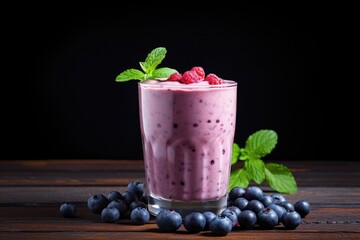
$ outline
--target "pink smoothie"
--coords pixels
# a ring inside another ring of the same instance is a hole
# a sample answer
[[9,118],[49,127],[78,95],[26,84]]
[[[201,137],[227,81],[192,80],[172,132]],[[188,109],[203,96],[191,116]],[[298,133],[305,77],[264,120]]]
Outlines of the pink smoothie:
[[232,145],[234,139],[236,116],[236,101],[237,91],[235,82],[226,80],[224,84],[216,85],[210,85],[206,82],[190,84],[181,84],[177,82],[164,82],[152,80],[144,83],[139,83],[140,116],[145,168],[147,193],[154,198],[161,199],[185,201],[198,201],[216,199],[223,197],[227,194],[231,162]]

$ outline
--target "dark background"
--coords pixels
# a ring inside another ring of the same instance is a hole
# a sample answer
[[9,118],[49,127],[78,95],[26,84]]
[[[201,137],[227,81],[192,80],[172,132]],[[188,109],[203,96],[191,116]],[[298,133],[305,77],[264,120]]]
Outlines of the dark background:
[[299,4],[259,4],[239,3],[235,6],[180,6],[167,8],[154,4],[100,7],[48,6],[16,7],[5,9],[2,18],[2,57],[5,62],[2,66],[1,111],[1,138],[0,159],[54,159],[61,158],[142,159],[142,155],[138,108],[137,82],[115,83],[115,76],[127,68],[139,68],[138,62],[143,61],[150,50],[160,46],[167,47],[168,53],[161,66],[168,66],[183,72],[195,66],[202,66],[207,73],[212,72],[224,78],[236,80],[238,84],[238,106],[235,142],[243,146],[248,135],[260,129],[273,129],[279,134],[279,141],[276,149],[265,159],[274,160],[355,160],[353,154],[358,146],[348,139],[357,128],[352,112],[358,112],[358,107],[354,102],[354,92],[343,76],[342,63],[347,60],[342,56],[346,32],[341,24],[340,10],[335,6]]

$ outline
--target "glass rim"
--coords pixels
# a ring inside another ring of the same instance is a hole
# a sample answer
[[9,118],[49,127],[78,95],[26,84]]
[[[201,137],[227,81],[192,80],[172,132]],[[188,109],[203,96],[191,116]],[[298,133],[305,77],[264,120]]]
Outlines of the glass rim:
[[[154,84],[143,82],[138,82],[138,85],[142,87],[148,88],[161,89],[219,89],[235,87],[237,86],[237,82],[233,80],[224,79],[225,83],[226,84],[208,85],[200,85],[190,84],[172,85],[168,85],[158,84]],[[156,79],[148,79],[151,80],[155,80],[160,81],[162,80]]]

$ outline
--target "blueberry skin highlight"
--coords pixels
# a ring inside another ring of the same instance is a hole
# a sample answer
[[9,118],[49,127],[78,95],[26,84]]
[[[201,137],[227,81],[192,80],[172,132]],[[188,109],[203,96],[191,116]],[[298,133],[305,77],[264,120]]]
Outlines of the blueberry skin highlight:
[[60,210],[59,208],[60,212],[60,213],[63,217],[68,218],[72,218],[76,216],[76,205],[72,203],[68,203],[66,202],[62,204],[61,203]]
[[264,209],[264,205],[258,200],[251,200],[248,204],[245,209],[247,210],[251,210],[252,211],[256,214],[257,214],[262,210]]
[[136,180],[131,182],[130,182],[127,187],[129,192],[130,191],[134,193],[137,199],[139,199],[143,196],[144,190],[144,186],[143,182],[141,182]]
[[283,207],[288,211],[292,210],[290,211],[292,211],[296,210],[294,209],[294,205],[291,203],[287,201],[285,201],[281,202],[280,204],[277,204]]
[[184,223],[183,223],[186,230],[190,233],[197,233],[203,230],[206,224],[206,219],[202,213],[198,212],[192,212],[188,214],[187,214],[184,219]]
[[311,209],[311,208],[310,204],[306,201],[302,200],[297,201],[294,205],[294,208],[296,212],[298,212],[301,217],[302,218],[303,218],[310,213]]
[[212,219],[216,217],[216,214],[210,211],[206,211],[208,212],[204,212],[203,214],[206,220],[206,224],[205,225],[204,230],[209,230],[209,224]]
[[106,206],[109,207],[114,207],[118,209],[122,218],[123,218],[127,215],[129,207],[128,206],[124,200],[116,199],[112,201]]
[[238,207],[241,211],[245,210],[249,202],[247,199],[243,198],[237,198],[234,202],[234,206]]
[[104,222],[112,223],[118,221],[120,218],[120,213],[118,209],[114,207],[107,207],[103,209],[101,213],[101,218],[102,218]]
[[107,197],[109,201],[110,202],[116,199],[120,199],[122,200],[124,199],[121,193],[117,191],[111,191],[108,195]]
[[245,189],[240,187],[233,187],[230,191],[228,197],[230,200],[230,201],[234,202],[236,199],[240,197],[244,197],[245,191]]
[[221,212],[220,216],[227,217],[231,220],[232,224],[232,227],[235,227],[238,223],[238,221],[236,213],[228,209],[226,209],[222,212]]
[[242,211],[238,217],[238,222],[240,226],[241,227],[246,229],[250,229],[254,227],[256,225],[257,221],[257,217],[255,213],[249,210],[244,210],[246,211]]
[[102,211],[109,203],[108,199],[103,195],[101,194],[97,194],[88,198],[87,205],[90,210],[94,213],[96,213],[100,214]]
[[277,193],[272,194],[271,196],[274,200],[274,202],[272,203],[279,204],[282,202],[287,201],[285,197],[281,194]]
[[232,222],[228,217],[222,216],[217,216],[211,220],[209,224],[209,228],[212,233],[213,234],[219,236],[226,236],[232,229]]
[[268,195],[264,195],[261,201],[263,203],[264,207],[267,207],[272,204],[274,200],[273,199],[272,197]]
[[278,224],[279,220],[278,215],[276,212],[269,208],[265,208],[264,210],[260,211],[257,215],[258,223],[260,226],[261,227],[267,229],[271,229],[275,227]]
[[233,211],[236,215],[237,217],[241,212],[241,210],[236,206],[231,206],[226,208],[228,209],[226,210],[230,210]]
[[263,197],[263,193],[262,189],[256,186],[251,186],[247,188],[245,192],[244,197],[249,201],[254,200],[258,200],[260,201]]
[[131,211],[130,218],[132,222],[138,225],[142,225],[149,222],[150,218],[150,214],[148,210],[146,208],[140,207],[136,207]]
[[161,232],[174,232],[180,227],[182,223],[182,219],[181,215],[177,212],[172,210],[163,210],[159,212],[156,218],[156,223],[158,227]]
[[282,217],[282,223],[286,229],[295,229],[299,226],[301,222],[301,218],[300,214],[295,211],[291,210],[285,212]]

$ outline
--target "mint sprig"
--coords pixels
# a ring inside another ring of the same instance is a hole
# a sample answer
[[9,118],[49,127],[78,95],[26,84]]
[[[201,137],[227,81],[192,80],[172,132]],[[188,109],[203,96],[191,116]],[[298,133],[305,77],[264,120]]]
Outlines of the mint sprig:
[[271,130],[259,130],[248,137],[244,148],[240,148],[238,144],[234,143],[233,145],[232,160],[232,165],[236,164],[239,160],[244,162],[243,167],[233,170],[230,175],[229,189],[238,186],[245,188],[253,181],[258,184],[261,184],[265,180],[271,188],[281,193],[293,193],[298,191],[296,182],[290,170],[282,164],[270,163],[265,164],[261,159],[270,153],[275,147],[277,143],[278,137],[275,131]]
[[162,61],[165,57],[167,52],[166,48],[162,47],[159,47],[152,50],[147,56],[144,62],[139,62],[142,71],[135,69],[129,69],[122,72],[116,77],[116,82],[125,82],[131,80],[137,80],[144,81],[150,79],[155,79],[168,78],[172,73],[177,72],[176,70],[168,67],[157,68]]

